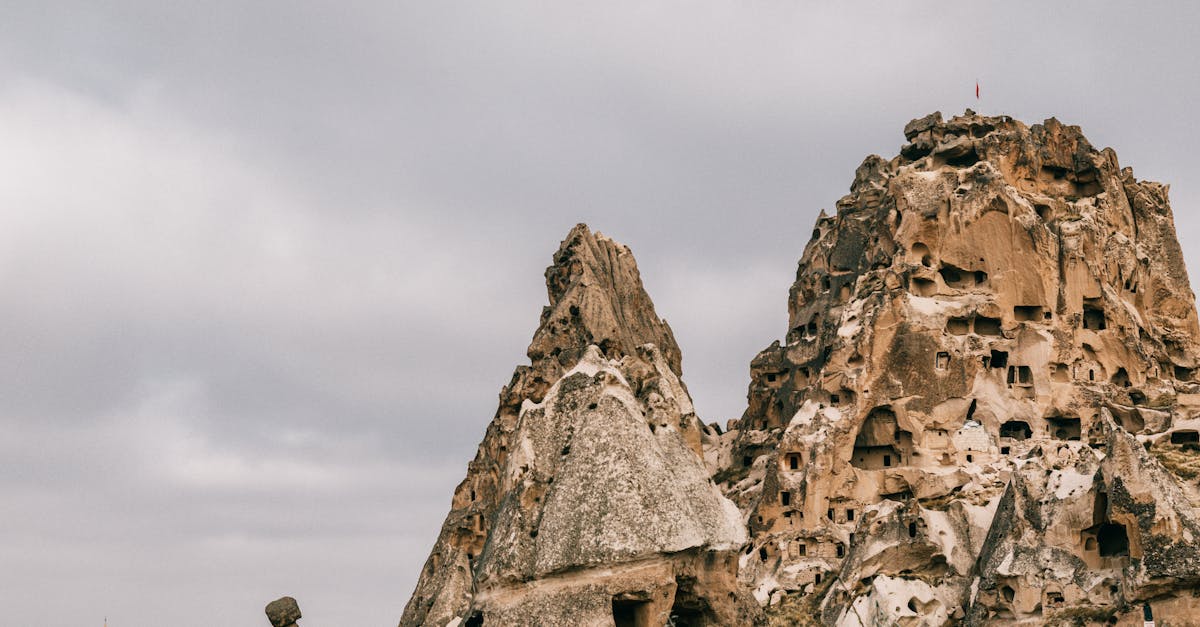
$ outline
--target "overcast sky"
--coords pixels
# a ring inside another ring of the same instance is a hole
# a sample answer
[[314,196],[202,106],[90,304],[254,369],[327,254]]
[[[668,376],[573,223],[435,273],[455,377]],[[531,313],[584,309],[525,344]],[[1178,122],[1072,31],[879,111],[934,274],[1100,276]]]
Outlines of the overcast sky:
[[264,627],[264,604],[285,593],[299,598],[306,627],[394,626],[504,385],[523,355],[546,299],[542,272],[563,235],[580,220],[632,247],[657,310],[671,322],[684,355],[684,374],[704,420],[722,422],[741,414],[752,355],[786,332],[786,293],[816,215],[846,192],[856,167],[867,154],[896,155],[906,121],[933,111],[1007,113],[1032,124],[1052,115],[1081,127],[1096,146],[1112,146],[1139,177],[1168,182],[1188,264],[1198,268],[1200,162],[1198,9],[1194,3],[949,3],[808,4],[795,1],[697,2],[430,2],[419,3],[3,2],[0,8],[0,440],[0,624],[63,627],[199,626]]

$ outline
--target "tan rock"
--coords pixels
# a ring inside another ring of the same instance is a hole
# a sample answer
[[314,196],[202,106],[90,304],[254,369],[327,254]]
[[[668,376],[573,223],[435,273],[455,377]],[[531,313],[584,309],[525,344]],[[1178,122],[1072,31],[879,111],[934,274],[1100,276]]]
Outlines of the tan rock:
[[531,365],[520,367],[501,395],[500,408],[453,501],[453,506],[400,625],[612,625],[614,617],[661,625],[671,616],[722,624],[747,624],[760,615],[756,603],[737,586],[737,555],[747,538],[740,512],[711,482],[701,454],[704,431],[680,377],[680,356],[669,327],[655,315],[629,249],[580,225],[570,232],[546,273],[550,301],[529,349]]
[[899,157],[865,159],[834,216],[821,212],[789,294],[789,331],[751,360],[747,410],[724,429],[699,423],[681,379],[681,356],[668,326],[655,315],[628,249],[579,225],[567,236],[546,275],[550,301],[529,349],[530,365],[518,367],[463,483],[400,625],[748,625],[1136,624],[1149,613],[1162,624],[1191,624],[1200,604],[1200,410],[1198,319],[1164,185],[1136,180],[1111,149],[1095,150],[1076,128],[1052,119],[1035,126],[970,112],[945,120],[939,112],[908,123]]
[[[1200,556],[1194,514],[1200,463],[1194,427],[1171,440],[1164,433],[1194,417],[1197,316],[1163,185],[1136,181],[1111,150],[1096,151],[1075,127],[1052,120],[1030,127],[1007,118],[968,114],[945,121],[938,113],[909,123],[899,158],[866,158],[835,216],[821,216],[790,293],[787,344],[768,347],[752,361],[748,409],[705,455],[735,463],[717,471],[726,494],[746,512],[755,550],[744,556],[739,580],[765,604],[773,621],[785,624],[807,609],[819,610],[819,623],[840,625],[940,625],[965,619],[971,624],[1044,624],[1055,617],[1140,615],[1144,601],[1161,607],[1159,620],[1190,611]],[[1123,532],[1127,549],[1113,548]]]

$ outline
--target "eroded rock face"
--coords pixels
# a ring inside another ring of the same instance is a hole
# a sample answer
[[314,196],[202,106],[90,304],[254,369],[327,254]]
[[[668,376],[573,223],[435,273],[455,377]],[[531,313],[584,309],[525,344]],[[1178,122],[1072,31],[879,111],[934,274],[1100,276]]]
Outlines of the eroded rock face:
[[736,584],[737,553],[748,537],[738,509],[713,485],[701,456],[705,433],[680,378],[680,354],[669,327],[656,316],[629,249],[580,225],[567,236],[546,273],[550,301],[528,351],[532,365],[519,367],[501,394],[500,408],[453,499],[452,508],[400,625],[611,625],[625,619],[663,625],[672,615],[723,624],[744,624],[757,618],[759,607]]
[[273,627],[296,627],[296,623],[302,616],[296,599],[288,596],[284,596],[269,603],[265,608],[265,612],[270,622]]
[[752,361],[748,409],[705,453],[714,477],[745,514],[753,540],[741,559],[739,578],[779,624],[809,621],[841,625],[1042,624],[1074,620],[1140,622],[1147,601],[1159,620],[1192,621],[1200,575],[1200,535],[1195,512],[1200,444],[1196,444],[1197,317],[1164,185],[1136,180],[1111,149],[1095,150],[1077,129],[1053,120],[1030,127],[1009,118],[967,114],[944,121],[939,113],[909,123],[898,158],[867,157],[833,217],[822,213],[798,268],[789,303],[790,331]]
[[1195,624],[1200,611],[1200,398],[1197,315],[1164,185],[1136,180],[1111,149],[1095,150],[1078,130],[1052,119],[1035,126],[969,112],[946,121],[937,113],[908,123],[899,157],[867,157],[833,217],[822,212],[800,262],[789,299],[789,331],[752,360],[747,410],[724,430],[698,422],[681,378],[680,353],[668,326],[656,316],[628,249],[579,225],[565,240],[546,274],[550,300],[528,352],[532,364],[517,368],[454,503],[400,625],[834,625],[1138,624],[1150,613],[1161,624]]

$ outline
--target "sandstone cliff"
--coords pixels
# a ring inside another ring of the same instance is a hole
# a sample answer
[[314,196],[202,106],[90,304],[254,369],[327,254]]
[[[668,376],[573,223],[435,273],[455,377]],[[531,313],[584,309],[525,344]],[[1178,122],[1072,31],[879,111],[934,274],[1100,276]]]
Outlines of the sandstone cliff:
[[699,422],[681,380],[680,352],[667,325],[656,316],[628,249],[581,226],[567,236],[546,273],[550,301],[528,352],[531,365],[518,367],[454,502],[400,625],[947,625],[1138,624],[1151,613],[1160,625],[1196,624],[1200,609],[1200,360],[1198,319],[1164,185],[1136,180],[1111,149],[1095,150],[1076,128],[1051,119],[1039,125],[967,113],[946,121],[938,113],[910,122],[898,157],[867,157],[834,215],[820,214],[789,293],[788,334],[753,358],[747,410],[723,430]]

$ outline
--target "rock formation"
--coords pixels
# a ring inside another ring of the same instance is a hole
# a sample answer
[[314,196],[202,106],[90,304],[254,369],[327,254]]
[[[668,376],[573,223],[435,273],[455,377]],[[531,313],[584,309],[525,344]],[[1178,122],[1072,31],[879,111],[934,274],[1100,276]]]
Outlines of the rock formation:
[[1200,530],[1193,505],[1197,496],[1197,317],[1164,186],[1136,180],[1111,149],[1096,151],[1077,129],[1052,120],[1030,127],[1010,118],[967,114],[945,121],[938,113],[909,123],[898,158],[867,157],[834,216],[820,215],[789,295],[789,332],[752,361],[748,408],[707,455],[724,491],[746,514],[752,540],[740,562],[739,579],[782,625],[809,614],[825,625],[1015,624],[1141,622],[1146,602],[1157,617],[1182,621],[1200,606]]
[[682,381],[680,351],[667,324],[657,318],[629,249],[580,225],[568,233],[545,276],[550,300],[527,353],[532,365],[519,367],[500,395],[500,405],[464,481],[457,487],[449,514],[400,625],[612,625],[615,618],[649,625],[687,618],[718,624],[744,624],[758,615],[758,606],[736,584],[737,552],[747,539],[740,512],[713,484],[702,460],[703,429]]
[[296,627],[296,623],[302,616],[296,600],[290,596],[286,596],[273,601],[266,606],[265,612],[269,620],[273,627]]
[[567,236],[546,275],[550,300],[528,352],[532,364],[516,369],[401,620],[401,625],[947,625],[1138,624],[1150,614],[1162,625],[1196,624],[1200,609],[1200,357],[1197,315],[1164,185],[1136,180],[1111,149],[1095,150],[1077,129],[1052,119],[1034,126],[969,112],[946,121],[937,113],[908,123],[899,156],[866,158],[833,216],[821,212],[789,293],[789,331],[752,360],[747,410],[724,429],[698,421],[681,378],[681,357],[668,325],[656,317],[628,249],[579,225]]

